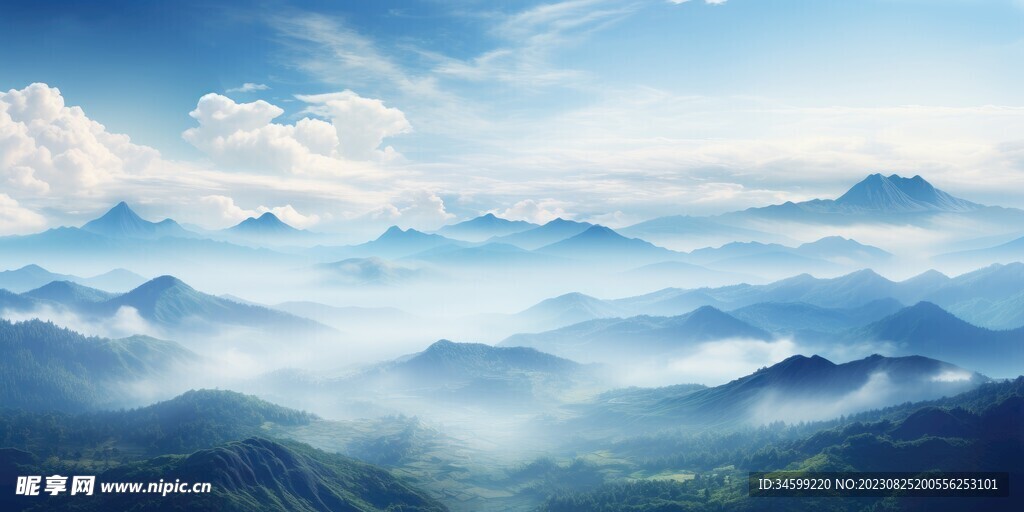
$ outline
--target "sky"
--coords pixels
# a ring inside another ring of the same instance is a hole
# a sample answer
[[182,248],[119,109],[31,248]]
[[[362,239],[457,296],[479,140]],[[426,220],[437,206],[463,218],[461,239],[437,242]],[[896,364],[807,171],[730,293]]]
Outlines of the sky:
[[78,225],[123,199],[151,220],[167,217],[214,230],[269,210],[300,228],[365,236],[392,224],[427,230],[489,212],[508,218],[544,222],[558,216],[621,226],[663,215],[705,215],[793,200],[836,197],[869,173],[919,174],[952,194],[982,203],[1024,207],[1024,33],[1024,3],[1020,0],[689,0],[454,1],[82,2],[5,2],[0,13],[0,234],[28,233],[59,225]]

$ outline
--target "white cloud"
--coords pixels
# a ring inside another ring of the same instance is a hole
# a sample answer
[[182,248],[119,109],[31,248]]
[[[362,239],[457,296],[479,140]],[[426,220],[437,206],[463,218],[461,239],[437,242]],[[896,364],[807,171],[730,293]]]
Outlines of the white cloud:
[[46,226],[46,219],[42,216],[30,210],[24,208],[15,200],[6,194],[0,193],[0,235],[23,234],[35,232],[40,230]]
[[372,221],[382,221],[399,225],[404,228],[410,227],[421,230],[435,230],[456,217],[447,211],[443,200],[434,193],[422,190],[407,193],[394,201],[382,207],[377,208],[362,217]]
[[107,132],[104,126],[88,118],[79,107],[67,107],[59,90],[40,83],[34,83],[21,90],[13,89],[0,94],[0,182],[8,191],[37,196],[87,196],[99,194],[102,187],[126,175],[143,173],[152,161],[159,158],[159,154],[151,148],[133,144],[127,136]]
[[251,92],[268,90],[271,88],[264,84],[247,82],[238,87],[232,88],[227,89],[226,92],[230,93],[234,92],[247,93]]
[[742,339],[732,339],[701,343],[692,354],[668,362],[669,370],[678,376],[677,382],[697,382],[712,385],[722,384],[740,375],[749,374],[761,367],[768,366],[798,353],[798,346],[791,340],[766,341]]
[[336,131],[341,154],[349,158],[360,160],[368,160],[376,158],[391,159],[396,153],[391,146],[379,149],[385,138],[410,132],[412,129],[403,112],[395,108],[386,107],[380,99],[364,98],[349,90],[343,92],[317,95],[297,95],[296,98],[311,105],[306,111],[330,119]]
[[560,48],[578,43],[592,33],[600,30],[626,17],[637,8],[634,4],[604,0],[568,0],[531,7],[515,13],[498,15],[499,22],[491,29],[494,35],[503,40],[503,45],[468,59],[451,57],[434,52],[424,52],[425,56],[437,62],[432,72],[442,77],[465,80],[513,83],[520,90],[550,86],[581,85],[587,74],[581,71],[556,65],[553,56]]
[[538,224],[543,224],[560,217],[564,219],[573,219],[575,215],[566,211],[562,202],[557,200],[548,198],[548,199],[537,200],[529,199],[519,201],[510,207],[503,210],[492,210],[491,212],[500,217],[510,220],[522,220]]
[[217,163],[228,167],[248,170],[285,172],[297,174],[348,174],[364,171],[365,167],[355,163],[361,161],[382,162],[395,159],[399,154],[390,146],[378,149],[385,138],[409,131],[411,127],[401,111],[384,106],[380,100],[363,98],[349,90],[340,93],[297,97],[312,105],[306,112],[330,118],[332,122],[306,117],[291,125],[271,122],[285,111],[263,100],[246,103],[237,103],[231,99],[215,93],[204,95],[190,114],[200,125],[183,132],[184,139],[205,152]]
[[144,335],[160,337],[167,334],[143,319],[136,308],[128,306],[122,306],[110,318],[85,318],[61,306],[42,305],[30,311],[0,310],[0,316],[14,322],[26,321],[37,319],[50,322],[88,336],[96,336],[115,339],[138,335]]
[[212,217],[218,220],[221,227],[228,227],[251,217],[258,217],[264,213],[270,212],[286,223],[296,228],[305,229],[318,223],[321,219],[320,215],[313,214],[305,215],[296,210],[292,205],[288,204],[282,206],[272,207],[260,206],[253,210],[249,210],[239,207],[231,197],[220,195],[209,195],[199,198],[199,206],[204,212],[204,216],[208,218]]

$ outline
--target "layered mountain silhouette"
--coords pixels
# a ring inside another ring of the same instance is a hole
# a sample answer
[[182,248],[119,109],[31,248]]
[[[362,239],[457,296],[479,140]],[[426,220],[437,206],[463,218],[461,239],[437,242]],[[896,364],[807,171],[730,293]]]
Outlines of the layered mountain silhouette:
[[909,401],[931,399],[963,392],[975,388],[989,379],[945,362],[918,356],[888,357],[877,355],[838,365],[822,357],[797,355],[749,375],[719,386],[703,389],[688,387],[657,388],[637,391],[641,395],[629,402],[622,402],[614,393],[598,399],[589,411],[588,418],[607,424],[633,425],[637,428],[657,430],[669,425],[731,428],[781,421],[792,422],[813,419],[824,419]]
[[334,382],[330,388],[354,392],[410,395],[430,400],[452,401],[488,406],[528,405],[553,398],[579,383],[592,378],[590,369],[572,361],[526,347],[498,347],[475,343],[458,343],[441,339],[423,351],[370,367]]
[[249,217],[238,224],[225,230],[228,233],[249,236],[266,236],[273,237],[303,234],[303,230],[296,229],[282,221],[271,212],[265,212],[259,218]]
[[1017,376],[1022,372],[1021,359],[1024,355],[1024,327],[1013,330],[995,331],[978,327],[962,320],[930,302],[921,302],[847,334],[846,339],[850,341],[875,341],[891,344],[892,352],[898,354],[918,354],[942,359],[995,376]]
[[538,227],[513,234],[492,238],[488,242],[510,244],[528,250],[534,250],[579,235],[594,225],[593,224],[568,220],[560,218],[556,218]]
[[[254,261],[270,264],[296,261],[294,256],[268,250],[224,242],[222,234],[190,232],[169,218],[159,222],[151,222],[141,218],[123,201],[97,219],[88,222],[81,227],[61,227],[30,235],[0,237],[0,260],[11,266],[33,263],[42,266],[77,268],[84,262],[101,261],[110,266],[127,267],[147,273],[157,274],[170,271],[186,271],[202,266],[250,264]],[[139,281],[126,271],[117,271],[85,280],[73,279],[69,276],[58,276],[55,280],[70,280],[115,291],[124,291],[138,285]]]
[[612,263],[619,265],[634,266],[652,262],[679,259],[682,254],[652,244],[643,240],[627,238],[604,226],[594,225],[579,234],[536,250],[540,253],[579,260]]
[[708,217],[667,216],[649,220],[620,230],[631,236],[638,236],[661,243],[676,243],[688,245],[692,242],[680,237],[680,233],[687,233],[690,239],[715,239],[714,232],[702,237],[702,231],[737,232],[719,240],[788,243],[785,237],[777,233],[764,233],[764,222],[786,221],[801,224],[822,224],[847,225],[866,222],[871,223],[913,225],[928,229],[942,229],[942,216],[954,215],[973,222],[1013,229],[1024,223],[1024,210],[985,206],[952,195],[936,188],[920,176],[905,178],[898,175],[871,174],[836,199],[816,199],[797,203],[793,202],[755,208]]
[[243,304],[200,292],[173,276],[160,276],[126,293],[96,305],[90,310],[98,314],[113,314],[123,307],[130,307],[136,310],[143,319],[170,330],[203,330],[220,325],[305,330],[317,330],[323,328],[320,324],[282,312],[262,307]]
[[599,318],[610,318],[622,316],[623,311],[606,301],[580,293],[570,293],[543,301],[515,315],[516,324],[522,326],[529,326],[530,329],[545,330],[557,328]]
[[854,240],[833,236],[794,247],[756,242],[732,242],[717,248],[705,248],[692,251],[686,257],[686,261],[716,269],[738,272],[754,272],[766,276],[789,276],[803,273],[826,274],[834,275],[845,269],[884,266],[891,263],[893,255],[879,248],[862,244]]
[[681,215],[674,215],[653,219],[635,224],[619,230],[625,236],[647,239],[658,242],[663,240],[691,245],[694,240],[716,245],[737,241],[772,240],[778,243],[790,241],[784,237],[756,229],[735,226],[720,222],[707,217],[701,217]]
[[849,189],[845,194],[834,200],[825,200],[819,199],[798,203],[789,202],[785,204],[747,210],[745,213],[777,217],[791,217],[800,213],[837,214],[908,214],[932,212],[961,213],[981,210],[984,206],[953,196],[936,188],[919,176],[905,178],[895,175],[872,174]]
[[1024,236],[1002,244],[986,248],[961,251],[940,255],[935,258],[936,262],[949,263],[956,263],[968,265],[976,265],[980,262],[985,263],[1009,263],[1018,262],[1024,259]]
[[[1024,314],[1013,307],[1021,301],[1024,288],[1024,263],[995,265],[952,278],[932,270],[902,281],[892,281],[869,269],[862,270],[834,278],[821,279],[804,274],[761,285],[742,284],[698,289],[667,288],[652,293],[612,300],[594,299],[602,304],[601,309],[615,312],[614,316],[631,316],[640,315],[673,316],[689,312],[701,306],[710,306],[725,310],[734,310],[759,304],[804,304],[818,308],[850,311],[887,301],[891,303],[914,304],[921,301],[932,302],[971,322],[988,328],[1009,329],[1024,326]],[[794,330],[798,325],[780,321],[777,327]],[[557,311],[552,311],[550,317],[557,317]],[[595,302],[590,310],[597,310]]]
[[230,242],[257,247],[283,248],[305,246],[321,240],[326,240],[325,236],[305,230],[296,228],[286,223],[271,212],[266,212],[258,217],[249,217],[236,225],[220,231],[212,233],[214,238],[226,240]]
[[17,269],[0,272],[0,288],[19,293],[40,287],[46,284],[56,281],[67,281],[112,292],[126,291],[139,285],[147,280],[143,277],[124,269],[116,269],[93,277],[87,278],[72,275],[53,273],[33,263]]
[[69,281],[54,281],[39,288],[23,293],[23,296],[42,301],[49,301],[73,307],[77,309],[104,302],[115,298],[118,294],[111,293],[88,287]]
[[754,304],[731,311],[730,314],[746,322],[776,333],[791,334],[807,331],[834,333],[862,326],[893,314],[905,307],[896,299],[879,299],[855,308],[826,308],[802,302],[767,302]]
[[437,233],[447,237],[470,242],[481,242],[493,238],[521,232],[539,227],[535,224],[524,221],[513,221],[497,217],[492,213],[488,213],[479,217],[441,228]]
[[767,340],[772,338],[770,334],[710,306],[704,306],[686,314],[672,317],[641,316],[626,318],[613,318],[590,320],[551,331],[534,334],[516,334],[502,341],[499,345],[510,347],[518,346],[535,348],[546,352],[584,362],[621,362],[663,357],[668,354],[684,352],[694,348],[697,343],[727,339],[750,339]]
[[432,249],[444,246],[462,247],[469,243],[447,238],[438,234],[429,234],[410,228],[404,230],[397,226],[391,226],[376,239],[359,245],[339,247],[315,247],[311,253],[323,257],[339,257],[343,258],[362,257],[377,257],[389,259],[401,258]]

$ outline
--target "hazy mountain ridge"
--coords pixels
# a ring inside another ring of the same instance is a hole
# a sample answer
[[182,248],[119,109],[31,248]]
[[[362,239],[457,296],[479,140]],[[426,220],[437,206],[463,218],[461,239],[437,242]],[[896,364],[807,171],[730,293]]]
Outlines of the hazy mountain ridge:
[[0,319],[0,344],[5,357],[0,359],[5,378],[0,390],[4,406],[38,410],[78,410],[123,405],[125,401],[133,401],[131,383],[166,377],[199,359],[197,355],[174,342],[139,336],[120,339],[89,337],[37,320],[15,323]]
[[624,318],[611,318],[590,320],[554,330],[535,334],[517,334],[503,340],[499,346],[520,346],[531,347],[558,355],[588,362],[610,362],[663,357],[667,355],[694,349],[698,343],[726,339],[745,339],[768,340],[772,336],[765,331],[745,323],[713,307],[704,306],[686,314],[672,317],[639,316]]
[[[636,406],[615,399],[615,395],[607,395],[582,409],[584,415],[570,424],[592,419],[602,425],[615,427],[631,425],[653,431],[675,427],[700,428],[737,428],[776,421],[796,422],[811,419],[820,420],[909,401],[918,401],[968,391],[987,381],[986,377],[944,362],[919,356],[890,358],[877,355],[838,365],[819,356],[809,357],[798,355],[720,386],[702,389],[671,387],[650,390],[644,393],[647,397]],[[964,375],[962,380],[942,381],[935,378],[951,372]]]
[[482,242],[492,238],[518,233],[539,227],[537,224],[519,220],[513,221],[497,217],[492,212],[481,216],[455,224],[447,225],[438,230],[437,234],[452,238],[469,242]]
[[102,274],[87,278],[72,275],[53,273],[33,263],[20,268],[0,272],[0,288],[19,293],[38,288],[55,281],[68,281],[85,286],[112,292],[126,291],[145,282],[145,278],[129,271],[124,269],[115,269]]
[[941,357],[966,367],[983,370],[996,376],[1007,377],[1019,375],[1022,370],[1018,359],[1024,348],[1024,327],[1005,331],[995,331],[975,326],[959,318],[930,302],[921,302],[915,305],[905,308],[889,316],[847,334],[846,339],[852,341],[872,340],[891,344],[893,352],[906,355],[917,354],[933,357]]

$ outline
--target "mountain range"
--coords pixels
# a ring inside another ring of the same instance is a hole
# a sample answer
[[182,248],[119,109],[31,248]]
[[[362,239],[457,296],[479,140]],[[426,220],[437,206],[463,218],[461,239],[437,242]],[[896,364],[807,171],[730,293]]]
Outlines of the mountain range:
[[447,237],[470,242],[482,242],[492,238],[508,235],[525,231],[538,227],[536,224],[524,221],[512,221],[497,217],[492,213],[488,213],[479,217],[458,223],[442,227],[437,233]]
[[[699,426],[732,429],[782,420],[788,422],[826,419],[900,403],[948,396],[975,388],[989,379],[983,376],[941,361],[918,356],[890,358],[877,355],[838,365],[821,357],[797,355],[720,386],[708,388],[681,386],[635,390],[630,400],[622,400],[618,392],[607,393],[581,409],[584,416],[576,421],[647,430]],[[959,379],[945,378],[955,374]]]
[[[499,345],[510,347],[532,347],[542,351],[584,362],[616,362],[658,359],[674,354],[684,353],[702,342],[726,339],[745,339],[768,340],[772,338],[768,332],[743,322],[728,314],[709,306],[704,306],[686,314],[672,317],[637,316],[628,318],[609,318],[590,320],[554,330],[535,334],[517,334],[503,340]],[[582,298],[575,298],[578,303],[586,304]]]
[[525,404],[539,399],[552,398],[574,386],[577,381],[590,379],[589,370],[578,363],[530,348],[518,347],[497,347],[475,343],[457,343],[440,339],[421,352],[369,367],[335,381],[333,385],[351,392],[359,389],[388,394],[400,393],[436,400],[467,402],[491,406]]
[[533,250],[559,242],[580,234],[594,225],[590,223],[568,220],[560,218],[556,218],[538,227],[512,234],[491,238],[487,242],[509,244],[528,250]]
[[297,247],[302,247],[329,240],[328,236],[293,227],[283,221],[271,212],[266,212],[257,217],[249,217],[234,226],[218,231],[205,231],[201,233],[215,240],[221,240],[237,244],[256,247],[291,249]]
[[1020,375],[1024,369],[1020,359],[1024,353],[1024,326],[1013,330],[995,331],[975,326],[959,318],[930,302],[921,302],[846,334],[845,339],[851,343],[870,341],[891,344],[891,353],[902,355],[916,354],[952,361],[961,366],[983,371],[994,376],[1007,377]]
[[0,271],[0,288],[19,293],[40,287],[54,281],[68,281],[90,287],[113,292],[119,292],[126,291],[139,285],[146,281],[144,277],[124,269],[115,269],[99,275],[87,278],[70,275],[53,273],[35,264],[32,264],[13,270]]
[[903,281],[892,281],[868,269],[858,271],[835,278],[820,279],[804,274],[762,285],[739,284],[714,288],[681,289],[669,288],[642,295],[602,301],[620,316],[650,315],[669,316],[685,313],[704,305],[726,310],[733,310],[760,303],[803,303],[822,308],[835,309],[859,308],[873,302],[892,299],[904,304],[912,304],[922,301],[932,302],[975,324],[994,329],[1016,328],[1024,325],[1024,316],[1015,313],[1011,306],[1019,300],[1024,284],[1024,263],[997,264],[952,278],[935,271],[928,271]]
[[104,215],[83,225],[80,229],[84,231],[114,238],[128,238],[155,239],[165,237],[179,237],[183,238],[196,237],[196,234],[185,229],[172,219],[165,219],[159,222],[153,222],[147,221],[138,216],[123,200],[117,204]]
[[631,267],[662,261],[680,259],[682,254],[657,246],[643,240],[627,238],[604,226],[594,225],[579,234],[537,249],[538,253],[572,259]]
[[[152,274],[172,272],[184,276],[189,268],[250,262],[294,268],[313,263],[327,263],[355,258],[410,259],[451,267],[495,268],[581,262],[619,270],[668,263],[676,284],[685,284],[698,269],[680,266],[684,263],[722,273],[720,282],[737,282],[732,273],[750,282],[807,272],[820,276],[835,275],[857,268],[889,269],[896,261],[888,251],[835,235],[800,245],[772,230],[764,230],[764,223],[790,220],[814,224],[887,223],[898,222],[929,229],[941,229],[938,216],[964,216],[964,222],[976,222],[980,226],[1024,225],[1023,211],[979,205],[940,191],[919,176],[911,178],[873,174],[834,200],[817,200],[757,208],[710,217],[665,216],[618,230],[585,222],[556,219],[539,226],[521,221],[511,221],[487,214],[429,233],[393,226],[376,239],[359,245],[330,245],[331,237],[293,228],[268,212],[221,231],[187,230],[170,218],[155,223],[142,218],[123,202],[79,228],[63,227],[32,235],[0,237],[0,264],[23,265],[30,263],[75,268],[83,261],[102,260],[108,264],[128,266]],[[661,235],[674,236],[689,232],[708,232],[733,233],[731,242],[714,247],[694,248],[687,254],[656,245]],[[1013,261],[1019,239],[989,251],[988,256],[965,256],[980,261]],[[85,285],[98,285],[67,278]],[[68,256],[73,249],[78,258]]]
[[258,328],[270,332],[288,333],[330,331],[328,327],[313,321],[270,308],[245,304],[200,292],[173,276],[159,276],[125,293],[115,294],[91,288],[69,281],[55,281],[36,289],[19,294],[0,293],[0,309],[31,313],[45,306],[64,309],[91,320],[108,320],[119,314],[123,308],[131,308],[144,320],[164,334],[172,335],[186,333],[210,333],[224,327]]
[[920,176],[906,178],[896,175],[871,174],[835,199],[818,199],[759,207],[707,217],[671,216],[655,218],[621,229],[623,233],[674,248],[694,249],[693,240],[709,242],[757,241],[764,243],[792,243],[783,230],[776,229],[779,222],[818,226],[822,225],[843,226],[870,224],[912,226],[928,230],[948,231],[950,219],[999,232],[1020,232],[1019,226],[1024,224],[1024,210],[987,206],[956,197],[935,187]]

